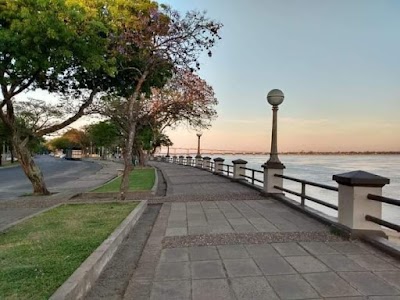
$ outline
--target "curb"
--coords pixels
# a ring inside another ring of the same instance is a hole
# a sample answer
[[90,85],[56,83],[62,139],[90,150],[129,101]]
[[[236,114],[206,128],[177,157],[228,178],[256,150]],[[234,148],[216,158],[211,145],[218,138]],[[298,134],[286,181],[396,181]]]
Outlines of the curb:
[[141,201],[139,205],[134,209],[108,238],[92,253],[81,265],[56,291],[49,299],[53,300],[66,299],[83,299],[84,297],[96,281],[107,264],[112,258],[119,246],[129,233],[142,215],[147,206],[147,201]]
[[157,168],[153,167],[154,173],[155,173],[155,177],[154,184],[151,190],[151,192],[154,196],[156,194],[158,185],[158,180],[159,182]]

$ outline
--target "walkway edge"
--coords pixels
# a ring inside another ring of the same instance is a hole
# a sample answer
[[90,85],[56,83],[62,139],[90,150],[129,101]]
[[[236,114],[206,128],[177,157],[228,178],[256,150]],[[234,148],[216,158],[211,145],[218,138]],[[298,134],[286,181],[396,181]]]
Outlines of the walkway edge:
[[147,201],[141,201],[139,204],[125,219],[109,237],[92,253],[70,277],[62,284],[50,298],[51,300],[70,299],[83,299],[86,294],[91,288],[100,275],[103,269],[112,258],[119,246],[135,225],[147,207]]

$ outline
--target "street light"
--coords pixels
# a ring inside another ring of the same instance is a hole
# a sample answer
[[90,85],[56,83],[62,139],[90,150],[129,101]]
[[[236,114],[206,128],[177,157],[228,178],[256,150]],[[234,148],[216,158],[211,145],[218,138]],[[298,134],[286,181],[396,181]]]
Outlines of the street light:
[[272,105],[273,117],[272,131],[271,148],[270,157],[266,164],[267,167],[273,167],[284,168],[283,164],[280,161],[278,157],[277,142],[277,118],[278,106],[282,103],[284,99],[284,95],[282,91],[278,89],[273,89],[268,93],[267,98],[269,104]]
[[198,146],[196,158],[201,158],[200,151],[200,139],[202,135],[202,132],[199,132],[196,134],[198,138]]

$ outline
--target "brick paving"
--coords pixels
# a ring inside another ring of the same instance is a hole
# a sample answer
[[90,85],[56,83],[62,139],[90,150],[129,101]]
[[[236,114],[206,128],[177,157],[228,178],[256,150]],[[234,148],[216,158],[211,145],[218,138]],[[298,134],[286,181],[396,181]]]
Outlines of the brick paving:
[[346,241],[330,233],[329,228],[298,212],[292,210],[273,199],[262,199],[257,192],[223,177],[193,168],[163,163],[153,163],[163,172],[167,185],[167,201],[164,205],[144,251],[138,267],[132,278],[124,299],[265,299],[351,299],[400,300],[400,262],[360,242]]

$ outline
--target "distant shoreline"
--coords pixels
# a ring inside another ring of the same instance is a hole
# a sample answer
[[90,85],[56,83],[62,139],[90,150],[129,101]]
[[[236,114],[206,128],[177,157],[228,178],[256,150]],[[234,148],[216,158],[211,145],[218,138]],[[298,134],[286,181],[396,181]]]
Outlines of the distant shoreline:
[[353,151],[345,152],[314,152],[310,151],[312,152],[283,152],[278,154],[287,155],[400,155],[400,152],[393,151],[393,152],[368,151],[360,152]]
[[[305,152],[279,152],[279,155],[325,155],[329,156],[338,155],[349,155],[347,156],[354,155],[400,155],[400,151],[368,151],[358,152],[354,151],[332,152],[320,152],[309,151]],[[269,152],[254,152],[240,151],[220,153],[209,153],[205,151],[202,154],[202,156],[207,155],[214,155],[212,156],[219,155],[269,155]],[[170,156],[177,155],[183,155],[182,153],[175,153]],[[157,155],[166,155],[166,153],[160,153]],[[184,155],[189,155],[189,154],[185,153]],[[189,153],[192,155],[194,155],[193,153]]]

